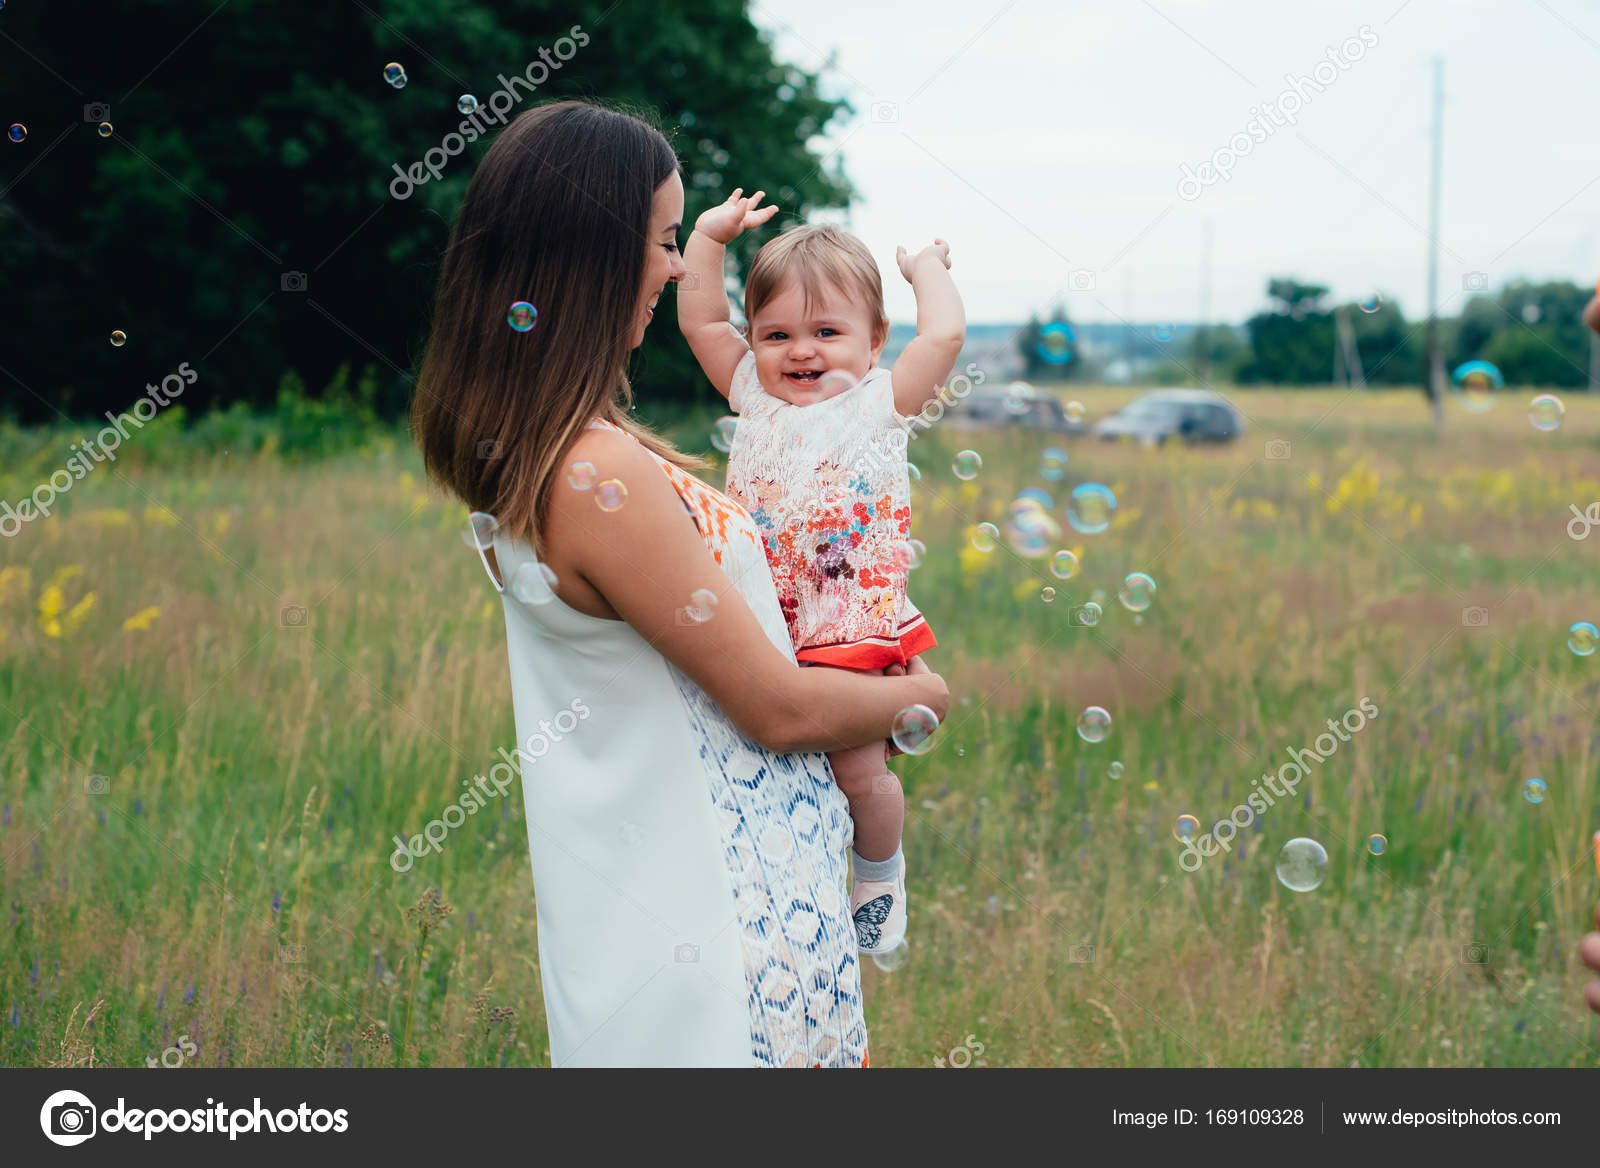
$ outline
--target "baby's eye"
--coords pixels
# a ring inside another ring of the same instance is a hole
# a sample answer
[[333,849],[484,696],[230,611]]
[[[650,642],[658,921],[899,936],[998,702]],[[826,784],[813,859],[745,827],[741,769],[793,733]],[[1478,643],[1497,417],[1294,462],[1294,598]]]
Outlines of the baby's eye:
[[780,331],[774,331],[768,334],[767,339],[772,340],[778,340],[787,339],[787,334]]
[[837,335],[836,330],[826,327],[819,330],[819,334],[824,335]]

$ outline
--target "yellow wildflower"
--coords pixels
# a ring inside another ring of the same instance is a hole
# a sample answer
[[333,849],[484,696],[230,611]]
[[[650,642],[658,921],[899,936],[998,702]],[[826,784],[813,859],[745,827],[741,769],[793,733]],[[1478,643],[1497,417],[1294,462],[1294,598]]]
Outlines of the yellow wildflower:
[[82,573],[82,567],[78,565],[63,565],[57,569],[50,579],[47,588],[59,588],[70,580]]
[[170,509],[163,505],[145,507],[143,514],[144,522],[175,528],[178,524],[178,518]]
[[1320,475],[1316,472],[1312,471],[1305,476],[1305,484],[1308,490],[1312,492],[1317,492],[1321,490],[1322,482]]
[[984,569],[991,561],[994,553],[984,553],[973,546],[969,540],[962,545],[959,554],[959,565],[963,573],[969,575],[974,574]]
[[42,592],[37,604],[40,627],[49,636],[58,637],[62,634],[59,618],[64,602],[61,589],[53,584],[47,586]]
[[81,513],[82,519],[102,529],[124,527],[128,526],[131,521],[131,517],[126,510],[101,508],[88,510]]
[[160,616],[160,607],[151,606],[143,609],[123,622],[122,628],[124,632],[133,631],[144,631],[149,629],[154,620]]
[[95,602],[96,596],[95,592],[89,592],[61,618],[64,634],[69,636],[81,626]]
[[213,522],[213,535],[220,536],[226,533],[230,526],[231,522],[231,515],[225,511],[218,511],[214,517]]
[[1022,579],[1015,584],[1013,592],[1014,600],[1021,602],[1036,599],[1040,593],[1041,585],[1037,581],[1030,579]]
[[400,476],[400,485],[403,492],[410,493],[413,489],[416,481],[413,475],[408,472],[402,472]]

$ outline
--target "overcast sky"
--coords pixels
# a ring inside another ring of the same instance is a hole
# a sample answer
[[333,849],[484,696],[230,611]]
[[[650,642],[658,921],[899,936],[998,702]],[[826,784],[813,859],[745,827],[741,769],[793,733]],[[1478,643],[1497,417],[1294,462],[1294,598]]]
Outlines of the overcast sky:
[[[1600,4],[1593,0],[1125,0],[1117,4],[1026,0],[868,0],[846,5],[805,0],[752,0],[752,19],[775,33],[778,58],[817,70],[837,50],[826,91],[849,96],[859,111],[814,144],[840,154],[861,198],[845,222],[879,257],[891,319],[914,321],[914,300],[894,267],[894,247],[947,238],[970,323],[1015,322],[1061,298],[1074,320],[1194,321],[1200,316],[1203,233],[1212,230],[1211,318],[1239,322],[1264,304],[1267,277],[1282,274],[1331,285],[1335,296],[1351,300],[1377,290],[1415,318],[1425,311],[1432,58],[1443,58],[1445,88],[1439,291],[1440,313],[1459,311],[1466,274],[1482,271],[1492,289],[1513,278],[1570,279],[1592,286],[1600,270]],[[1178,192],[1184,162],[1197,169],[1253,122],[1257,133],[1226,179]],[[1320,62],[1326,87],[1301,86],[1302,109],[1280,100],[1288,73],[1315,83]],[[1338,69],[1326,54],[1349,40],[1351,63]],[[730,185],[760,186],[761,175],[740,176],[733,162]]]

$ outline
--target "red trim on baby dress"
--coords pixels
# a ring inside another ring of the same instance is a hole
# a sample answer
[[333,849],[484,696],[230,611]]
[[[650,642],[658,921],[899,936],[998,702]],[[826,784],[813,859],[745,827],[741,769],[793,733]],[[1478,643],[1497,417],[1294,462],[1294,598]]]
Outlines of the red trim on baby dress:
[[923,616],[918,614],[902,625],[896,638],[871,637],[855,641],[808,647],[798,650],[795,657],[800,661],[861,670],[880,670],[891,663],[905,665],[910,658],[938,644]]

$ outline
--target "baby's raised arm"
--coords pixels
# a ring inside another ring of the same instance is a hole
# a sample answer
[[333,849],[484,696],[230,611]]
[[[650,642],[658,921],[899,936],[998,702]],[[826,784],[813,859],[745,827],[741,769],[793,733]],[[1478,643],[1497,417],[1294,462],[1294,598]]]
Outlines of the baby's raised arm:
[[918,308],[917,334],[897,359],[891,372],[896,411],[903,416],[915,416],[944,384],[961,351],[965,338],[965,320],[963,304],[948,271],[950,265],[948,244],[937,239],[933,245],[910,257],[903,246],[897,250],[897,261],[901,271],[914,290]]
[[775,204],[755,210],[765,192],[758,191],[751,197],[741,197],[742,188],[737,188],[727,201],[700,214],[682,257],[688,272],[677,286],[679,326],[707,377],[725,398],[729,396],[733,374],[750,345],[731,327],[728,301],[723,282],[725,246],[744,231],[764,224],[779,209]]

